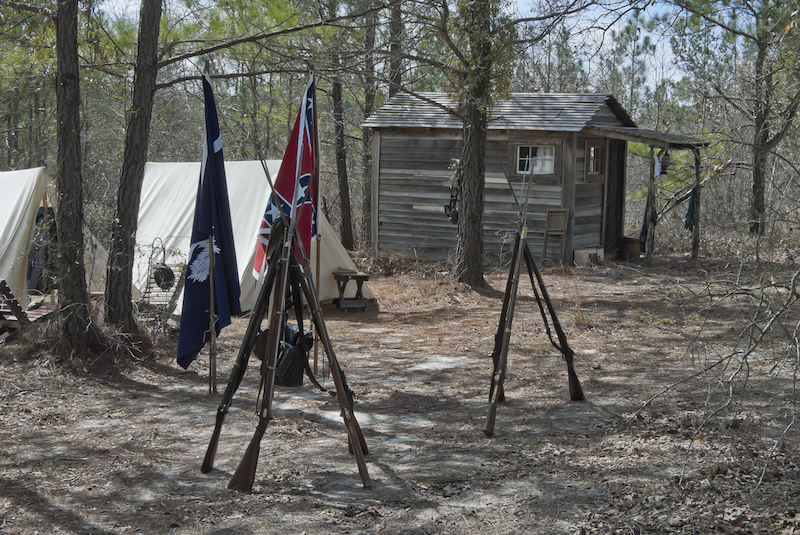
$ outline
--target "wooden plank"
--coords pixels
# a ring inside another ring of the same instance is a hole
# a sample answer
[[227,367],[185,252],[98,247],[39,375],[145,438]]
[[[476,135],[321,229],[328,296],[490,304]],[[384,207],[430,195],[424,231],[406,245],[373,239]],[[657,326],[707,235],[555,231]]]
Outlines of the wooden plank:
[[392,157],[386,156],[382,157],[382,165],[393,168],[403,167],[404,171],[424,171],[429,169],[436,170],[440,173],[447,173],[452,176],[452,171],[450,168],[452,158],[444,154],[439,158],[430,157],[414,154],[416,155],[408,155]]
[[434,177],[449,180],[452,176],[452,171],[439,169],[417,169],[395,168],[382,168],[380,169],[381,178],[394,176],[398,178],[418,177]]
[[602,207],[598,205],[594,206],[576,208],[576,211],[574,217],[575,220],[584,220],[588,218],[596,218],[599,225],[602,214]]
[[382,148],[390,152],[396,152],[400,149],[406,149],[416,151],[430,149],[446,150],[450,151],[455,150],[461,150],[462,141],[460,137],[452,136],[425,136],[403,137],[388,135],[384,137]]

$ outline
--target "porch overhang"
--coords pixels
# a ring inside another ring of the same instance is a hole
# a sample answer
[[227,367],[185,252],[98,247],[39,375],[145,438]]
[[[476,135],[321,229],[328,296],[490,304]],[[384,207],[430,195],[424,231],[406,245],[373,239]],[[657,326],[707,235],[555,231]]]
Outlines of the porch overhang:
[[698,138],[666,133],[642,128],[634,127],[588,126],[582,131],[586,134],[640,143],[655,147],[682,150],[695,150],[706,147],[710,145],[709,141]]

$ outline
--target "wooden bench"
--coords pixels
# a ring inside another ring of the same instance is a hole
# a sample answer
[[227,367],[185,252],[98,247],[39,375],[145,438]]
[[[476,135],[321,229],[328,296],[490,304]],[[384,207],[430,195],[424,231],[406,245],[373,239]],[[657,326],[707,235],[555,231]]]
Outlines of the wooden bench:
[[0,336],[6,335],[12,335],[24,325],[30,324],[31,322],[26,313],[21,307],[15,296],[14,296],[5,280],[0,280]]
[[[369,304],[368,300],[363,297],[363,283],[369,279],[369,275],[365,273],[354,270],[339,267],[333,274],[338,288],[339,297],[333,300],[337,308],[347,310],[360,309],[364,311],[368,308]],[[354,297],[348,298],[344,296],[345,290],[347,285],[350,280],[354,280],[356,284],[356,291]]]
[[36,306],[24,311],[5,280],[0,280],[0,339],[9,338],[13,337],[22,328],[48,315],[57,309],[56,305],[40,303]]

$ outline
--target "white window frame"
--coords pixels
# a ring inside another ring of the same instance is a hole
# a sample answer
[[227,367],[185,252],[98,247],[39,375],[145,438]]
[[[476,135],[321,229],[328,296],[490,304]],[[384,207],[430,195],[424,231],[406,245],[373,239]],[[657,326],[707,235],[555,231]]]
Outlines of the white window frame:
[[[518,145],[516,148],[516,172],[520,175],[528,174],[530,172],[534,175],[553,175],[555,172],[555,161],[556,149],[555,145],[538,144],[540,145]],[[535,154],[531,160],[526,159],[531,153]],[[522,154],[527,152],[527,155]]]
[[[585,169],[587,175],[605,175],[606,151],[606,144],[604,139],[588,139],[586,146],[586,155],[585,160],[586,164]],[[591,168],[593,164],[597,165],[596,169]],[[592,158],[593,151],[595,157]]]

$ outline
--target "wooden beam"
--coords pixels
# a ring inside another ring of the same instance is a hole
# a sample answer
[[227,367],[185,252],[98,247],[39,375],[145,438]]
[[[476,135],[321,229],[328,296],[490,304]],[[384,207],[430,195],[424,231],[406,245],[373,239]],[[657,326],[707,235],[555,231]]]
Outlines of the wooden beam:
[[372,246],[372,252],[373,258],[378,258],[379,246],[379,196],[380,184],[381,130],[373,130],[372,145],[372,167],[371,172],[372,176],[371,185],[371,227],[370,231]]
[[568,219],[566,231],[562,239],[564,240],[560,262],[564,265],[571,265],[573,257],[573,237],[574,229],[576,174],[577,142],[577,134],[573,133],[569,133],[565,135],[565,142],[563,146],[562,163],[562,207],[568,209]]
[[702,185],[700,177],[700,166],[701,162],[698,148],[693,150],[695,161],[695,175],[694,198],[693,224],[692,233],[692,250],[691,255],[692,259],[697,259],[699,253],[700,231],[700,205]]

